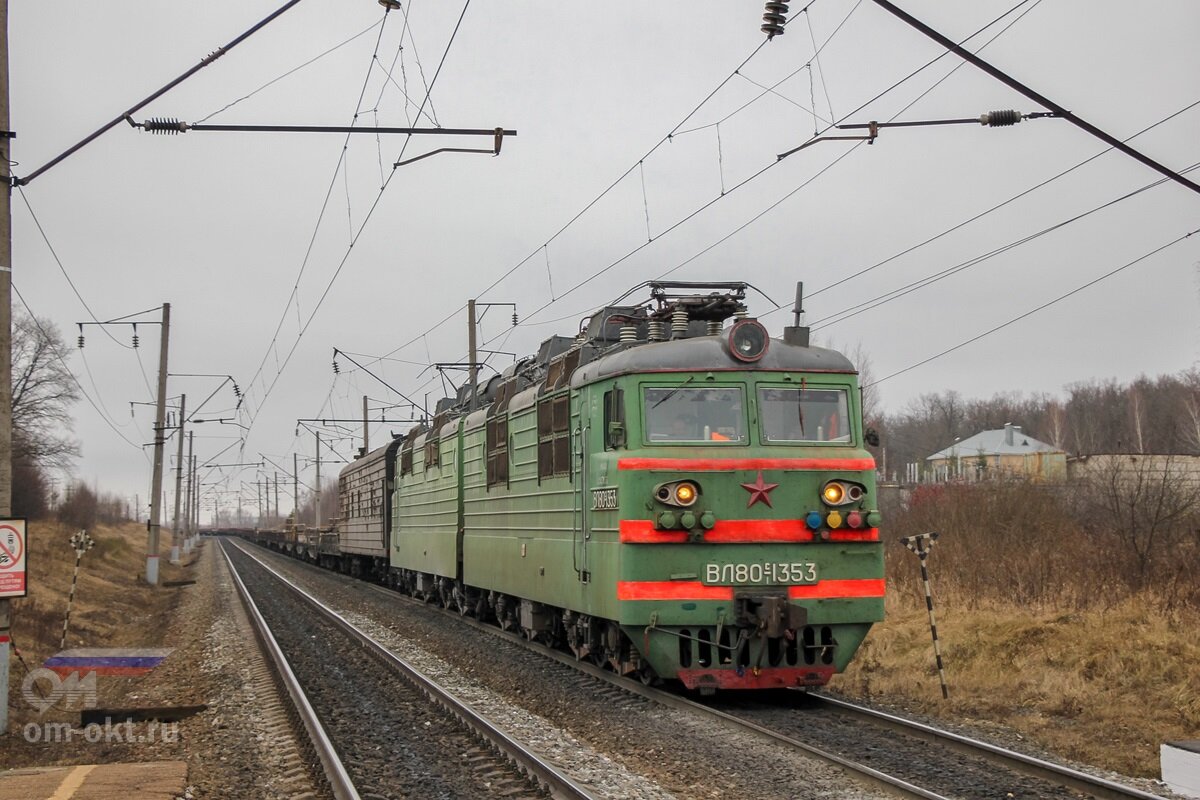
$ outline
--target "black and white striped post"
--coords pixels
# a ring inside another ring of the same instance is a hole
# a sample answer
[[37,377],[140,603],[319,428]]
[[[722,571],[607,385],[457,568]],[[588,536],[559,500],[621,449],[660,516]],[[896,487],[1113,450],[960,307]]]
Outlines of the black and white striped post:
[[918,555],[928,614],[937,668],[941,685],[942,697],[948,700],[948,691],[943,662],[937,630],[927,563],[929,552],[940,535],[935,532],[928,532],[909,537],[903,537],[899,540],[907,548]]
[[94,540],[87,534],[85,530],[81,530],[72,536],[69,541],[76,553],[76,559],[73,577],[69,595],[60,644],[60,650],[65,649],[71,610],[76,589],[80,563],[83,554],[94,546]]

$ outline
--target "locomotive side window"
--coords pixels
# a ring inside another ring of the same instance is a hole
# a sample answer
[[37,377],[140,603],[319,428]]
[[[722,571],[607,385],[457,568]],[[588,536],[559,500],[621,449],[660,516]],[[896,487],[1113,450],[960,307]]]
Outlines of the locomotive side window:
[[569,471],[569,393],[565,392],[559,395],[541,400],[538,404],[537,417],[538,441],[538,469],[539,479],[557,475],[567,475]]
[[400,466],[400,473],[401,477],[413,472],[414,462],[414,455],[413,440],[409,439],[404,445],[401,451]]
[[680,385],[673,387],[644,387],[645,428],[647,441],[660,443],[681,442],[746,442],[746,430],[744,393],[741,387],[703,388],[692,388]]
[[617,449],[625,446],[626,437],[625,426],[624,394],[623,389],[616,387],[605,393],[603,402],[604,408],[604,438],[606,450]]
[[487,486],[500,485],[507,486],[509,477],[508,438],[508,420],[506,415],[500,414],[488,420],[486,424],[487,470]]
[[427,436],[425,446],[425,470],[427,471],[432,466],[440,465],[440,446],[439,435],[440,431],[435,430],[430,432]]
[[760,387],[758,391],[759,413],[764,439],[768,442],[811,442],[850,443],[853,437],[849,422],[847,391],[843,389],[808,389],[777,387]]

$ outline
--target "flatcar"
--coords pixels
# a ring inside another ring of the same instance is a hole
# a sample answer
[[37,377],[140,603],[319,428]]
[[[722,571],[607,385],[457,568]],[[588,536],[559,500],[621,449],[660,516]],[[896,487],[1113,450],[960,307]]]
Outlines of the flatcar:
[[841,353],[811,345],[800,318],[777,339],[747,313],[743,283],[651,283],[648,303],[606,308],[584,321],[576,337],[551,337],[534,355],[440,403],[432,419],[357,460],[341,472],[340,558],[350,571],[481,618],[646,681],[670,680],[699,691],[821,686],[847,665],[873,623],[883,618],[884,576],[873,458],[867,450],[855,367]]

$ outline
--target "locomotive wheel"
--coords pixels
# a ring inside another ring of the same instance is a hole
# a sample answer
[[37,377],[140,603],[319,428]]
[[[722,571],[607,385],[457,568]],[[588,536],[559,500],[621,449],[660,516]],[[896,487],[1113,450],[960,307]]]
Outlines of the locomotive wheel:
[[651,666],[647,662],[642,662],[636,672],[638,678],[643,685],[647,686],[656,685],[659,681],[657,675]]

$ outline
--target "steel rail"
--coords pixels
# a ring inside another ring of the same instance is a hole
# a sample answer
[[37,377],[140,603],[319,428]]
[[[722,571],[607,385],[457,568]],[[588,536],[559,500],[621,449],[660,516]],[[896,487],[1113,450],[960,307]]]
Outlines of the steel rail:
[[335,800],[360,800],[360,796],[329,738],[270,629],[229,557],[228,553],[223,546],[221,551],[258,638],[281,679],[304,726],[320,762]]
[[393,653],[382,644],[315,597],[297,586],[238,542],[233,542],[234,546],[265,569],[282,584],[387,666],[410,682],[434,702],[449,712],[548,790],[551,796],[557,800],[594,800],[594,796],[571,779],[426,675]]
[[[684,697],[627,679],[589,663],[576,660],[572,655],[542,646],[535,647],[522,636],[409,596],[374,583],[363,583],[366,587],[385,596],[435,610],[477,629],[522,645],[531,650],[631,693],[668,707],[713,716],[727,724],[746,729],[764,738],[802,750],[817,758],[850,770],[875,785],[908,797],[937,798],[941,796],[894,777],[799,741],[753,722],[709,707]],[[1021,774],[1049,781],[1103,800],[1163,800],[1161,796],[1061,765],[895,715],[864,707],[820,693],[808,692],[808,698],[851,714],[855,714],[896,731],[949,746],[960,752],[974,756],[983,755]]]
[[963,735],[941,729],[896,715],[862,706],[822,693],[809,693],[809,698],[840,711],[864,718],[894,730],[940,744],[971,755],[986,754],[995,762],[1023,774],[1057,783],[1104,800],[1163,800],[1161,796],[1071,768]]
[[[809,692],[808,697],[851,713],[857,713],[894,730],[950,746],[960,752],[974,756],[987,753],[994,761],[1025,775],[1050,781],[1104,800],[1164,800],[1161,796],[1061,765],[890,714],[859,706],[821,694]],[[911,785],[914,797],[936,798],[941,796],[796,740],[752,722],[674,694],[640,684],[588,663],[575,660],[571,655],[542,646],[535,648],[524,638],[469,617],[464,617],[451,610],[437,608],[390,589],[373,584],[366,584],[369,588],[386,595],[435,609],[449,616],[456,617],[476,628],[521,644],[534,651],[607,682],[612,685],[669,707],[712,715],[727,723],[746,728],[765,737],[799,748],[821,759],[830,761],[869,778],[871,782],[889,789],[903,790]]]
[[[543,647],[534,648],[523,637],[451,611],[433,606],[390,589],[371,583],[361,583],[365,587],[378,592],[391,599],[397,599],[438,611],[477,629],[522,645],[535,652],[577,669],[619,688],[670,708],[708,715],[728,725],[751,733],[765,740],[801,751],[821,761],[838,766],[852,773],[865,783],[900,797],[924,800],[950,800],[944,796],[927,790],[899,778],[748,721],[685,698],[628,680],[586,662],[577,661],[573,656]],[[274,570],[248,551],[238,541],[237,546],[269,570],[278,575]],[[310,600],[338,619],[337,615],[314,599]],[[289,587],[298,592],[303,592],[289,582]]]

